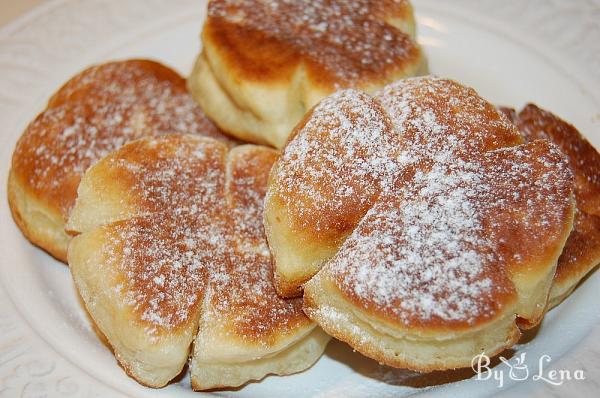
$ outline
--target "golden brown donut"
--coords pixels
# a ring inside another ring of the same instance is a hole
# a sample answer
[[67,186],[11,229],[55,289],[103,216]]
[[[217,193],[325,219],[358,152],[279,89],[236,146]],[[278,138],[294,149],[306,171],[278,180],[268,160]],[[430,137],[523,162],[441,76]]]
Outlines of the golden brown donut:
[[304,291],[304,311],[331,335],[349,343],[354,349],[383,363],[423,371],[469,366],[474,355],[483,352],[491,356],[515,344],[520,334],[518,326],[526,329],[539,323],[544,314],[559,255],[572,228],[574,211],[573,178],[566,159],[557,146],[544,139],[525,144],[515,125],[474,91],[450,80],[430,77],[407,79],[391,84],[373,96],[354,90],[341,91],[323,100],[303,119],[271,172],[265,208],[265,227],[274,258],[276,287],[281,295],[293,296]]
[[372,92],[391,82],[404,77],[427,73],[427,66],[423,53],[414,39],[415,25],[412,7],[407,0],[360,1],[330,0],[273,1],[249,0],[211,0],[208,5],[207,17],[202,32],[203,50],[189,79],[189,86],[193,96],[215,123],[225,131],[243,140],[282,147],[293,128],[308,110],[324,97],[343,87],[356,87]]
[[542,109],[533,104],[528,104],[517,114],[514,110],[506,108],[502,109],[517,126],[528,142],[538,139],[547,139],[559,146],[561,150],[568,158],[570,167],[575,177],[575,193],[577,208],[574,226],[562,254],[559,259],[555,276],[550,295],[549,307],[554,307],[567,297],[585,276],[600,263],[600,155],[594,147],[583,137],[575,127],[549,112]]
[[282,375],[298,372],[312,365],[322,353],[330,338],[303,314],[301,300],[278,298],[272,282],[272,264],[262,225],[262,208],[267,176],[278,152],[264,147],[244,145],[229,149],[225,144],[214,139],[188,135],[170,135],[156,138],[146,138],[129,143],[99,161],[86,172],[79,187],[77,201],[68,223],[69,229],[80,233],[69,246],[68,259],[73,278],[90,314],[112,347],[116,358],[128,374],[144,385],[160,388],[179,374],[191,355],[191,379],[195,390],[238,386],[272,373]]
[[8,197],[14,220],[28,239],[60,260],[65,262],[69,236],[64,230],[64,225],[75,202],[77,186],[85,170],[96,161],[127,142],[142,137],[173,133],[191,133],[228,140],[193,101],[186,89],[184,79],[171,69],[156,62],[145,60],[128,60],[119,62],[112,62],[88,68],[71,79],[49,100],[47,108],[31,122],[19,140],[14,150],[8,182]]

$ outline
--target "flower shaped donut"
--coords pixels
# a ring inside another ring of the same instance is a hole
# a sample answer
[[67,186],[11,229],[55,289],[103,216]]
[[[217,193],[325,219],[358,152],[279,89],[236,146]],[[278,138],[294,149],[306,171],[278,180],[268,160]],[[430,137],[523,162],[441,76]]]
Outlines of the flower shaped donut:
[[354,90],[342,91],[322,101],[302,121],[271,172],[265,207],[265,229],[274,256],[276,288],[284,296],[304,295],[304,311],[333,336],[349,343],[353,348],[388,365],[426,371],[469,366],[474,355],[483,351],[490,356],[514,344],[520,335],[518,326],[530,327],[542,320],[558,257],[572,228],[574,209],[573,178],[564,155],[551,142],[540,140],[525,144],[517,129],[497,110],[471,90],[449,80],[428,77],[409,79],[389,85],[373,96]]
[[68,259],[72,276],[90,314],[112,347],[116,357],[127,373],[144,385],[161,387],[178,375],[186,363],[193,343],[191,359],[191,381],[194,389],[234,387],[269,374],[288,374],[303,370],[316,361],[330,338],[303,314],[300,300],[278,298],[272,282],[272,265],[262,226],[262,206],[268,172],[277,155],[276,151],[263,147],[244,145],[231,149],[217,140],[190,135],[169,135],[157,138],[145,138],[128,144],[99,161],[86,172],[78,190],[78,197],[67,227],[78,233],[69,246]]
[[358,87],[371,91],[400,78],[426,73],[427,67],[423,54],[414,40],[415,26],[412,8],[408,0],[358,1],[332,0],[271,1],[253,0],[212,0],[208,5],[207,17],[202,34],[203,50],[189,80],[190,91],[212,120],[225,131],[237,137],[248,141],[282,147],[293,128],[308,110],[321,99],[341,87]]

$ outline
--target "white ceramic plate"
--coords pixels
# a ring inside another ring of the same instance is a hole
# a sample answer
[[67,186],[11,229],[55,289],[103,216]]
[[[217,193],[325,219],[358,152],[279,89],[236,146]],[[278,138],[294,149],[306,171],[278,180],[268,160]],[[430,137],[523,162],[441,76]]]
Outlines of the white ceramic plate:
[[[531,100],[574,123],[599,148],[600,142],[600,2],[594,1],[505,0],[440,2],[415,0],[421,41],[429,57],[432,72],[451,77],[473,86],[493,103],[519,106]],[[42,109],[47,98],[69,77],[90,64],[119,58],[148,57],[159,59],[187,74],[199,49],[199,33],[206,8],[202,1],[124,0],[84,1],[66,0],[47,3],[0,32],[0,75],[1,199],[6,197],[6,178],[14,144],[28,122]],[[96,337],[77,297],[66,267],[30,245],[12,222],[6,199],[1,200],[0,311],[0,396],[137,396],[200,396],[190,390],[187,377],[158,391],[142,387],[126,376],[106,347]],[[333,342],[317,365],[302,374],[286,377],[271,377],[235,391],[214,393],[219,396],[268,397],[297,396],[341,397],[394,396],[417,393],[432,396],[482,396],[496,393],[548,395],[546,394],[593,396],[600,373],[600,311],[597,298],[600,276],[596,271],[565,303],[547,315],[536,337],[517,347],[512,361],[525,352],[529,375],[523,382],[512,381],[506,364],[496,368],[504,377],[502,389],[498,380],[483,381],[470,378],[469,372],[449,372],[426,376],[384,367],[354,352],[342,343]],[[582,371],[586,380],[567,380],[560,387],[532,377],[539,372],[539,360],[545,353],[551,357],[550,363],[544,363],[544,376],[550,368]],[[513,375],[523,378],[523,367]]]

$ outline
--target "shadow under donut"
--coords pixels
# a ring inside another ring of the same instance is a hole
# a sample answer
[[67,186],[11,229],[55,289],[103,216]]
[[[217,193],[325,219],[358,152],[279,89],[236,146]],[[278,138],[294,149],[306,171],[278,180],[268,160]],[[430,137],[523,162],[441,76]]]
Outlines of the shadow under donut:
[[[333,360],[347,365],[357,373],[363,376],[392,385],[420,388],[438,386],[469,379],[476,375],[475,371],[469,367],[440,371],[436,371],[425,373],[418,372],[406,369],[399,369],[380,364],[376,361],[361,354],[355,351],[348,345],[334,338],[329,344],[324,354]],[[489,367],[492,368],[501,363],[500,356],[509,359],[513,357],[517,351],[515,347],[504,351],[492,358]],[[519,344],[525,344],[531,341],[538,333],[540,329],[539,325],[532,329],[523,331]]]

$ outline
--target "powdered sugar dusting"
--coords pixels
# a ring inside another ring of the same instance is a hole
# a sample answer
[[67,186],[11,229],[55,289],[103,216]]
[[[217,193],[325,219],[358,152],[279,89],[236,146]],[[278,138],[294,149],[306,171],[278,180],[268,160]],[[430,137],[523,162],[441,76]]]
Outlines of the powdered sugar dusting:
[[372,208],[329,266],[331,272],[343,278],[343,288],[350,287],[357,296],[370,298],[370,302],[379,310],[388,309],[408,325],[414,316],[424,319],[436,318],[445,320],[474,319],[489,305],[488,300],[482,300],[482,296],[490,296],[493,290],[492,280],[484,275],[484,265],[494,260],[490,251],[491,243],[484,235],[476,204],[482,191],[482,176],[476,166],[467,168],[458,173],[448,173],[445,167],[437,165],[428,173],[417,172],[410,182],[414,186],[406,192],[390,192]]
[[74,202],[79,181],[86,169],[96,161],[128,142],[146,136],[155,136],[173,133],[191,133],[227,140],[206,117],[185,89],[185,81],[174,72],[161,65],[148,61],[125,61],[105,64],[87,69],[69,81],[49,102],[49,107],[30,124],[17,145],[13,160],[13,170],[25,178],[29,188],[62,213],[66,219]]
[[[102,249],[107,260],[99,265],[109,270],[117,278],[122,278],[111,301],[112,305],[132,307],[146,326],[146,332],[150,335],[156,335],[161,330],[175,329],[180,325],[186,325],[195,314],[208,278],[208,268],[214,260],[208,253],[213,253],[218,259],[220,240],[208,239],[219,229],[217,224],[197,223],[181,227],[178,220],[168,214],[160,214],[135,218],[109,225],[107,237]],[[177,218],[183,217],[197,219],[199,215],[181,214]]]
[[403,150],[402,159],[404,164],[415,163],[426,161],[447,163],[464,154],[489,150],[500,147],[520,144],[522,140],[518,132],[507,118],[498,112],[495,107],[482,98],[473,90],[450,80],[430,76],[423,78],[410,78],[388,85],[375,95],[393,121],[394,128],[401,133]]
[[[132,308],[150,337],[199,321],[204,296],[209,293],[210,303],[204,315],[212,317],[215,322],[231,325],[229,333],[241,339],[267,345],[272,343],[268,336],[286,332],[308,321],[301,310],[301,301],[280,299],[276,294],[272,282],[272,265],[262,228],[262,217],[237,218],[242,207],[252,215],[261,214],[266,178],[277,153],[268,148],[245,146],[231,150],[236,154],[227,156],[227,146],[211,139],[172,135],[172,136],[140,140],[125,146],[97,165],[113,176],[117,169],[124,181],[129,181],[130,189],[125,194],[135,197],[138,215],[128,219],[107,225],[102,252],[105,261],[102,265],[119,281],[111,299],[114,305],[124,305]],[[226,177],[226,170],[242,170],[245,176],[235,172]]]
[[300,127],[300,133],[286,148],[277,165],[281,177],[270,193],[282,200],[301,228],[312,227],[317,234],[321,230],[334,228],[343,229],[344,225],[355,222],[372,204],[382,187],[392,181],[390,177],[396,173],[398,148],[395,143],[398,139],[382,109],[367,95],[355,90],[345,90],[328,97],[316,107],[307,123]]
[[120,152],[116,152],[105,159],[103,172],[121,183],[124,190],[122,197],[134,202],[136,207],[145,212],[164,212],[166,208],[175,215],[184,212],[210,214],[216,214],[225,189],[224,182],[224,164],[227,148],[223,145],[216,145],[212,139],[199,139],[191,145],[187,136],[181,135],[174,135],[167,141],[157,138],[150,138],[133,143]]
[[[366,77],[381,79],[391,71],[401,70],[409,63],[414,63],[419,56],[419,49],[408,34],[398,29],[405,29],[412,17],[412,11],[407,1],[403,0],[374,2],[365,0],[353,1],[318,0],[302,0],[298,1],[278,0],[261,1],[253,0],[217,0],[209,3],[208,12],[209,21],[215,26],[224,23],[236,26],[238,32],[243,32],[244,40],[251,40],[255,35],[257,42],[277,42],[294,63],[303,58],[319,68],[321,74],[331,76],[338,85],[347,86],[354,85]],[[256,68],[264,68],[264,65],[255,65]]]
[[[369,309],[391,313],[405,324],[435,320],[474,322],[494,315],[506,303],[500,298],[514,295],[512,284],[507,278],[510,268],[518,267],[538,255],[544,255],[545,245],[542,240],[560,239],[570,212],[571,176],[558,149],[547,143],[537,142],[529,145],[498,150],[467,162],[457,159],[451,164],[435,163],[428,172],[416,171],[412,177],[400,180],[397,189],[386,192],[366,216],[327,268],[339,282],[341,288],[362,299]],[[533,245],[543,246],[538,251]]]
[[236,221],[235,225],[238,244],[245,247],[252,251],[256,251],[270,258],[270,252],[265,237],[263,222],[263,205],[267,184],[268,172],[257,173],[256,170],[269,171],[279,154],[277,151],[264,148],[258,151],[252,146],[241,146],[230,151],[227,166],[227,195],[228,203],[232,211],[232,216]]
[[590,214],[600,215],[600,172],[600,155],[590,142],[583,137],[575,127],[549,112],[543,110],[532,104],[528,104],[518,115],[514,115],[516,124],[528,142],[537,139],[548,139],[557,144],[568,157],[570,166],[576,177],[576,194],[578,206]]
[[551,293],[551,300],[558,291],[575,283],[595,266],[600,252],[600,198],[600,155],[596,150],[579,132],[575,127],[549,112],[542,109],[533,104],[529,104],[518,113],[506,108],[500,109],[511,118],[528,141],[539,139],[548,139],[558,145],[563,153],[568,157],[570,167],[575,177],[575,194],[577,206],[576,221],[557,264],[554,287]]
[[328,268],[339,282],[341,288],[361,298],[368,308],[389,313],[406,324],[440,320],[473,323],[492,316],[514,297],[512,283],[507,279],[511,269],[519,269],[537,256],[544,256],[546,248],[561,239],[570,215],[572,180],[564,158],[557,148],[545,142],[537,142],[528,145],[494,151],[466,162],[458,158],[451,163],[435,163],[428,172],[416,171],[412,177],[398,180],[399,187],[384,194],[363,220],[332,261]]
[[[451,81],[431,77],[404,80],[386,87],[372,99],[355,91],[348,91],[331,97],[322,103],[332,115],[357,101],[378,110],[373,114],[359,109],[372,120],[392,120],[385,135],[380,126],[352,123],[348,128],[341,122],[333,128],[318,106],[279,161],[271,201],[279,191],[292,196],[289,202],[282,201],[291,219],[312,233],[324,227],[315,220],[330,217],[331,205],[313,206],[313,198],[329,192],[330,181],[339,180],[341,185],[365,178],[352,170],[373,163],[349,158],[346,163],[329,163],[327,172],[322,172],[315,166],[327,161],[331,153],[358,152],[344,140],[347,135],[360,135],[357,148],[365,148],[365,156],[376,158],[379,184],[371,184],[371,191],[357,191],[351,202],[344,195],[334,196],[343,210],[345,205],[354,211],[361,199],[371,203],[350,227],[353,231],[324,270],[344,293],[369,310],[378,311],[407,325],[442,322],[470,324],[493,316],[517,297],[510,279],[511,273],[538,262],[564,237],[572,210],[572,178],[563,156],[556,147],[544,140],[516,147],[523,140],[512,124],[472,90]],[[304,155],[307,141],[317,132],[320,139],[308,156]],[[301,170],[310,177],[299,177],[308,183],[304,186],[295,182]]]

